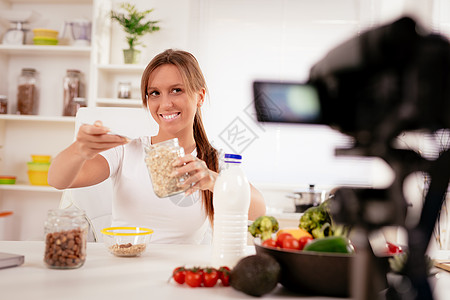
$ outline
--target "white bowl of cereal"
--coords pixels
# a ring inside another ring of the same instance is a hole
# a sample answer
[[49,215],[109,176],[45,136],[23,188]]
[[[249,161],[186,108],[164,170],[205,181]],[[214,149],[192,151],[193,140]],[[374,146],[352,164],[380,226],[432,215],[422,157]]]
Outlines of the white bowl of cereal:
[[116,256],[124,257],[128,257],[139,256],[145,252],[151,239],[154,230],[150,229],[141,227],[109,227],[101,230],[104,238],[103,239],[104,243],[109,251],[111,253]]

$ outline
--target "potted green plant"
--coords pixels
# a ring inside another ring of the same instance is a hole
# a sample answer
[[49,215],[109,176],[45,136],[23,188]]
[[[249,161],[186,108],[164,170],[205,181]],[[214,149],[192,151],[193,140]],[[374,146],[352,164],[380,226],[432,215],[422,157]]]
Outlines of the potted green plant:
[[140,50],[136,49],[135,46],[140,45],[145,46],[139,41],[141,37],[148,33],[151,33],[160,29],[160,27],[155,25],[160,21],[144,20],[154,9],[140,11],[136,10],[136,6],[128,3],[122,3],[119,7],[127,12],[125,13],[111,11],[111,16],[112,20],[116,20],[122,27],[126,34],[126,39],[130,49],[124,49],[124,60],[126,64],[137,63],[139,62],[140,54]]

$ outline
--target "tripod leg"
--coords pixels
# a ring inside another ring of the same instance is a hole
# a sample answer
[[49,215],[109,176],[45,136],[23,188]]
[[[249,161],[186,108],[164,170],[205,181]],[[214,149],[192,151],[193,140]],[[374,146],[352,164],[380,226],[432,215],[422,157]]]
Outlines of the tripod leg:
[[386,286],[386,261],[382,261],[375,256],[370,245],[368,237],[368,232],[362,228],[354,228],[352,235],[352,242],[356,249],[355,259],[352,266],[352,276],[351,287],[352,299],[359,300],[375,300],[380,299],[380,293]]
[[425,257],[426,251],[433,232],[438,215],[444,201],[450,178],[450,151],[447,150],[434,162],[429,171],[431,179],[428,191],[425,197],[420,220],[417,226],[408,230],[409,250],[408,260],[406,266],[406,274],[409,278],[416,291],[416,299],[432,299],[432,292],[428,283],[427,264]]

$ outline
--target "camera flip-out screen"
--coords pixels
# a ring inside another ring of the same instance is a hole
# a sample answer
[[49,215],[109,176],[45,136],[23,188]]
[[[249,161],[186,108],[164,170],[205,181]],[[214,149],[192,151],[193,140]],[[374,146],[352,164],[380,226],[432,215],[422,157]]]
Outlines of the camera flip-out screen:
[[258,81],[253,82],[253,88],[256,112],[258,121],[263,122],[305,123],[316,124],[320,124],[321,120],[321,109],[318,92],[314,86],[302,83],[282,82]]

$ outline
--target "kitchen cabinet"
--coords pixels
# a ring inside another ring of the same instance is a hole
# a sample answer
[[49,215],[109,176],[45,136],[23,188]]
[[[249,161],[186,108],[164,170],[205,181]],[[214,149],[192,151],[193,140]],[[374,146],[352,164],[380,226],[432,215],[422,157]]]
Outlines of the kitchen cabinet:
[[[78,69],[83,73],[88,107],[105,106],[132,107],[140,107],[140,77],[146,65],[124,65],[121,55],[126,45],[123,32],[117,24],[112,24],[109,13],[124,1],[118,0],[0,0],[0,10],[33,11],[35,17],[25,28],[47,28],[62,31],[65,22],[77,19],[86,19],[92,22],[91,44],[87,46],[75,46],[69,28],[57,46],[32,45],[33,34],[31,30],[27,32],[25,45],[10,45],[0,44],[0,95],[6,95],[8,99],[8,114],[0,114],[0,175],[9,175],[18,177],[15,185],[0,185],[0,211],[11,210],[15,213],[9,217],[6,239],[21,240],[42,239],[43,225],[47,210],[58,206],[62,192],[48,186],[33,186],[29,184],[27,172],[27,161],[31,161],[30,154],[49,154],[53,157],[73,141],[75,125],[75,117],[63,117],[63,79],[68,69]],[[164,19],[165,34],[153,34],[142,41],[147,45],[142,54],[143,62],[162,50],[170,47],[188,49],[189,23],[192,18],[186,13],[196,1],[184,0],[151,3],[141,0],[131,0],[140,10],[155,6],[158,13],[158,18]],[[16,115],[17,97],[17,81],[22,68],[34,68],[38,71],[39,103],[38,115]],[[131,99],[118,99],[118,84],[123,81],[131,82]],[[7,21],[0,20],[0,39],[10,26]],[[157,44],[150,40],[158,38]],[[176,2],[177,11],[173,9]]]
[[[51,46],[29,44],[33,34],[28,30],[26,45],[10,45],[0,44],[0,93],[8,98],[8,114],[0,115],[0,174],[17,176],[16,185],[0,185],[0,211],[11,210],[13,214],[5,224],[3,238],[15,240],[32,239],[42,239],[43,224],[47,209],[58,207],[62,192],[48,186],[34,186],[29,184],[27,172],[27,161],[31,161],[30,154],[49,154],[53,157],[73,140],[75,121],[74,117],[63,117],[63,88],[62,81],[67,69],[78,69],[84,74],[88,92],[90,88],[93,46],[70,46],[69,32],[66,32],[66,44]],[[61,30],[65,21],[78,17],[93,19],[94,4],[99,1],[89,0],[38,1],[16,0],[0,0],[0,9],[19,11],[33,10],[37,14],[36,21],[28,25],[29,29],[39,27]],[[17,80],[22,68],[34,68],[38,71],[39,107],[37,115],[16,115]],[[7,29],[3,19],[0,25],[0,37]]]
[[[78,69],[84,74],[86,82],[90,82],[90,75],[92,51],[93,47],[72,46],[68,31],[60,45],[53,46],[33,45],[31,41],[33,33],[29,30],[27,36],[25,45],[0,45],[0,94],[6,95],[8,99],[8,114],[0,116],[0,142],[1,148],[0,174],[16,175],[19,185],[28,182],[25,170],[26,162],[30,160],[30,154],[39,153],[55,155],[64,146],[73,139],[74,117],[62,117],[63,105],[63,86],[62,82],[67,69]],[[90,0],[77,1],[73,0],[56,1],[46,0],[40,1],[14,0],[0,0],[0,7],[5,10],[20,11],[34,11],[35,18],[25,27],[30,29],[39,27],[55,29],[61,31],[65,22],[74,18],[88,17],[92,19],[94,2]],[[33,68],[37,70],[38,76],[38,115],[16,115],[17,99],[17,80],[22,68]],[[0,25],[0,36],[8,29]]]

